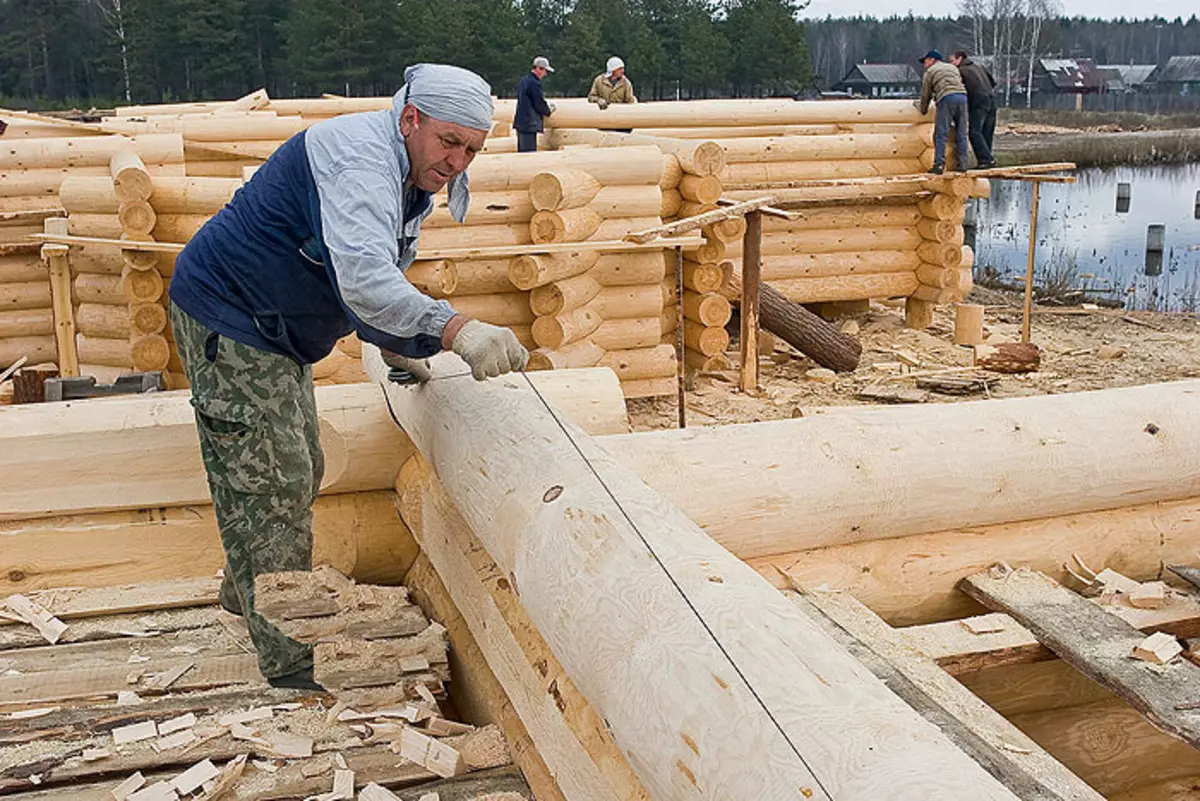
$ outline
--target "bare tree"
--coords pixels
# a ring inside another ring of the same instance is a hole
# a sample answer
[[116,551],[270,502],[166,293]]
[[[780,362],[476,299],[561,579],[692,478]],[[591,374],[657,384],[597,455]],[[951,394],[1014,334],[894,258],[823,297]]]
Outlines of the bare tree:
[[1027,0],[1027,4],[1025,16],[1025,28],[1026,34],[1023,38],[1026,46],[1027,59],[1026,92],[1026,108],[1032,107],[1033,73],[1034,64],[1041,52],[1041,34],[1045,22],[1061,13],[1061,7],[1057,0]]
[[122,0],[92,0],[105,20],[106,25],[119,46],[120,51],[124,96],[126,103],[132,103],[131,88],[128,53],[128,44]]

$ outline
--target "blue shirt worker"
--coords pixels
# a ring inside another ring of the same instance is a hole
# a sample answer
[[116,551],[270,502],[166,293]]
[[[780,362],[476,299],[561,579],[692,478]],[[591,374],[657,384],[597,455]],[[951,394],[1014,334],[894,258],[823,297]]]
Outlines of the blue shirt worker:
[[513,124],[513,128],[517,132],[518,152],[537,152],[537,137],[544,129],[544,118],[552,115],[554,107],[545,100],[542,90],[541,81],[547,74],[554,71],[547,58],[540,56],[534,59],[532,69],[519,82],[516,88],[517,102]]
[[226,559],[220,601],[227,610],[245,615],[262,674],[275,686],[320,690],[312,675],[312,648],[295,642],[254,612],[254,577],[262,573],[312,569],[312,506],[324,475],[311,366],[351,332],[383,349],[386,363],[428,380],[427,357],[447,348],[462,356],[477,380],[523,369],[529,356],[511,331],[457,314],[448,302],[423,296],[404,276],[414,259],[422,220],[433,210],[433,194],[447,187],[449,211],[461,224],[469,203],[467,168],[483,145],[493,119],[490,86],[475,73],[448,65],[422,64],[410,67],[390,110],[342,116],[319,123],[287,140],[178,255],[170,290],[172,327],[189,383],[202,453]]

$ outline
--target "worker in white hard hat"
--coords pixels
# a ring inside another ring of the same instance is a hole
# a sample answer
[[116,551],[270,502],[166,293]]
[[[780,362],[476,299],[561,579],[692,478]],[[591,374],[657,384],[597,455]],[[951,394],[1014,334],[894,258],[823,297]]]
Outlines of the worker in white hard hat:
[[588,101],[599,105],[602,110],[614,103],[636,103],[637,99],[631,82],[625,74],[625,64],[620,57],[614,56],[608,59],[605,72],[595,78],[588,95]]

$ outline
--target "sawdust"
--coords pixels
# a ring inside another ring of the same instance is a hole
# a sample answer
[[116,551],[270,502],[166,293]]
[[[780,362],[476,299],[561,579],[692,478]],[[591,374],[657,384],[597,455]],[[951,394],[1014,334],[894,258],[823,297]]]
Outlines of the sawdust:
[[[832,382],[808,379],[805,374],[818,365],[780,341],[771,357],[760,358],[760,393],[751,396],[737,390],[737,371],[697,377],[694,390],[687,392],[688,426],[703,426],[793,418],[828,413],[835,407],[869,405],[854,396],[868,386],[914,388],[916,379],[901,377],[901,373],[971,366],[972,350],[952,343],[954,314],[952,306],[937,307],[932,328],[918,332],[903,327],[903,308],[874,302],[869,312],[846,318],[858,326],[863,353],[858,370],[837,376]],[[963,396],[928,394],[928,403],[943,403],[1075,392],[1165,382],[1200,377],[1200,320],[1185,314],[1135,313],[1107,310],[1063,314],[1062,310],[1040,309],[1033,316],[1032,339],[1043,351],[1040,371],[1024,375],[1005,375],[990,392]],[[985,316],[985,342],[1020,341],[1021,313],[1014,296],[977,289],[971,300],[989,304]],[[628,405],[634,431],[676,427],[677,419],[675,397],[631,400]],[[729,355],[737,363],[737,344],[732,345]],[[1115,358],[1101,358],[1120,351],[1125,352]]]

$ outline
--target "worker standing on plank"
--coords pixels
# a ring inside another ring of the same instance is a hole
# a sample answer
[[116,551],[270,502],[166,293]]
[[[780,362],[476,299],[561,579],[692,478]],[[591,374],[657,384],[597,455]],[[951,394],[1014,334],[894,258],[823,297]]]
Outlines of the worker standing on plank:
[[623,60],[616,55],[608,59],[605,72],[597,76],[594,80],[587,98],[590,103],[595,103],[602,109],[606,109],[612,103],[632,104],[637,102],[632,83],[625,74],[625,66]]
[[433,194],[447,187],[450,214],[461,224],[468,209],[467,167],[482,147],[492,121],[491,87],[475,73],[448,65],[422,64],[408,68],[391,110],[342,116],[316,124],[283,144],[219,213],[206,223],[178,256],[170,289],[173,331],[191,388],[200,445],[226,557],[220,600],[225,608],[246,617],[262,673],[274,686],[315,689],[311,648],[291,640],[254,612],[253,581],[260,573],[312,569],[312,510],[323,473],[311,364],[329,354],[338,339],[352,332],[383,349],[387,363],[424,380],[430,376],[425,358],[450,348],[469,364],[476,379],[525,368],[527,353],[511,331],[457,314],[447,302],[422,295],[404,276],[415,257],[421,222],[432,210]]
[[978,168],[984,169],[996,166],[992,147],[997,113],[994,95],[995,79],[985,67],[971,60],[966,51],[955,51],[951,58],[951,63],[958,68],[964,84],[968,100],[969,136],[972,149],[975,154]]
[[552,115],[555,108],[544,99],[541,82],[546,75],[554,71],[547,58],[540,56],[534,59],[531,71],[524,76],[516,87],[517,104],[512,128],[517,132],[518,152],[537,152],[537,137],[544,129],[544,118]]
[[935,153],[934,162],[929,172],[935,174],[942,174],[946,167],[945,149],[951,125],[955,128],[956,140],[956,167],[960,172],[965,168],[968,158],[968,121],[967,94],[960,74],[957,68],[945,62],[941,52],[931,49],[919,60],[925,67],[920,99],[915,103],[922,115],[927,114],[931,100],[936,102],[936,114],[934,138]]

